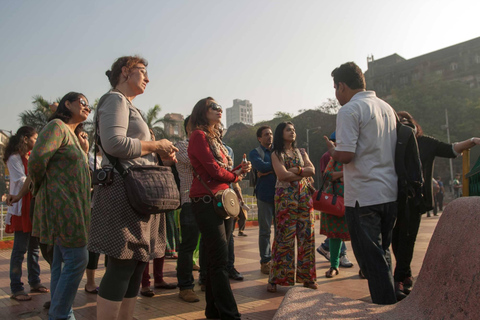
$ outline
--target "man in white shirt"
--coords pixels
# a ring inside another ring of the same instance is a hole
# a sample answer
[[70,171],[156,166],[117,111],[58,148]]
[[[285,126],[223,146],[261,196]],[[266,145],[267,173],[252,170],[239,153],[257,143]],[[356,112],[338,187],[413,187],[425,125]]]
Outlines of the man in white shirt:
[[392,304],[396,302],[389,247],[391,243],[392,231],[397,216],[397,177],[394,166],[396,139],[396,119],[393,108],[384,101],[376,97],[375,92],[365,90],[365,80],[361,70],[354,62],[348,62],[333,70],[332,74],[336,96],[342,107],[337,114],[336,133],[336,146],[325,137],[329,152],[335,160],[344,163],[345,215],[351,237],[353,250],[362,272],[367,277],[372,301],[377,304]]

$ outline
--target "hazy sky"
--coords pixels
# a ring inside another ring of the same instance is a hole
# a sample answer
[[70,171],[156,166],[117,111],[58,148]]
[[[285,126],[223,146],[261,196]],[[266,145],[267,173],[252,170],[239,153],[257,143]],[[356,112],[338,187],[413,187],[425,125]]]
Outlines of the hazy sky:
[[377,59],[396,53],[407,59],[475,38],[479,36],[478,17],[480,3],[476,1],[419,0],[389,1],[289,1],[285,0],[223,1],[98,1],[44,1],[0,0],[0,71],[0,129],[15,130],[19,127],[18,113],[32,108],[32,96],[41,95],[46,99],[52,101],[70,91],[83,92],[92,103],[110,88],[105,72],[118,56],[139,54],[147,59],[150,82],[144,94],[133,100],[136,107],[146,110],[158,103],[162,108],[162,114],[176,112],[188,115],[196,102],[201,98],[212,96],[226,108],[231,107],[233,99],[249,99],[253,104],[254,122],[272,118],[275,112],[282,111],[297,114],[299,109],[314,108],[334,95],[330,72],[341,63],[354,60],[365,71],[367,67],[367,56],[373,54]]

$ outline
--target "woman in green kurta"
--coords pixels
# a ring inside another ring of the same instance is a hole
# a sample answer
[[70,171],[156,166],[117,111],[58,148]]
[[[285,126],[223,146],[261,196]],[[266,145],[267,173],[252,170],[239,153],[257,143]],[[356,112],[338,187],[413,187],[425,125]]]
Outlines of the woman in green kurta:
[[31,154],[28,165],[29,173],[34,184],[35,206],[33,221],[33,235],[40,238],[40,242],[54,246],[53,261],[51,267],[51,305],[49,311],[50,318],[59,319],[67,319],[73,315],[72,305],[80,282],[82,278],[88,259],[87,248],[87,234],[90,218],[90,178],[87,154],[89,145],[86,133],[82,131],[82,122],[86,120],[90,112],[88,101],[83,94],[71,92],[62,98],[57,109],[48,123],[40,133],[37,142]]
[[[326,278],[331,278],[340,273],[338,269],[340,262],[340,257],[342,241],[350,241],[350,236],[346,222],[345,217],[339,217],[322,212],[321,213],[321,221],[320,234],[326,235],[330,242],[329,244],[330,248],[330,259],[331,267],[326,273]],[[326,182],[330,182],[325,191],[327,193],[332,194],[335,189],[336,194],[343,197],[344,193],[343,174],[343,164],[332,159],[331,158],[325,170],[325,178]]]

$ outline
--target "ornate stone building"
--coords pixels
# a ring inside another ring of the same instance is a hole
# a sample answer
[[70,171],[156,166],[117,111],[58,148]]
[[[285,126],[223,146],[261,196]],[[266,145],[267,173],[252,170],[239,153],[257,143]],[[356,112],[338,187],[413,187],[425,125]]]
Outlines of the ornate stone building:
[[380,98],[388,99],[391,94],[392,89],[406,87],[416,82],[423,83],[435,81],[449,81],[456,80],[468,83],[471,88],[480,87],[480,37],[471,40],[413,58],[408,60],[395,53],[389,56],[376,60],[372,56],[368,58],[368,69],[365,74],[367,89],[375,91]]

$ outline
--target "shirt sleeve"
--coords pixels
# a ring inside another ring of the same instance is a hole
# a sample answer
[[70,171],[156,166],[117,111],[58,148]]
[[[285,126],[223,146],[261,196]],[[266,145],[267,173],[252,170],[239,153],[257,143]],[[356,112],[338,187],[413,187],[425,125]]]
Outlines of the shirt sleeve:
[[262,173],[266,173],[272,171],[273,171],[272,161],[268,162],[263,160],[256,149],[253,149],[249,154],[249,158],[253,168]]
[[337,115],[336,126],[336,141],[337,145],[335,150],[355,153],[358,139],[359,135],[359,115],[351,108],[343,106],[339,111]]
[[65,128],[59,123],[61,120],[56,119],[49,122],[40,133],[30,156],[28,163],[28,171],[34,185],[34,196],[38,192],[46,173],[49,162],[52,157],[62,145],[65,140]]
[[191,163],[190,162],[190,160],[188,157],[188,143],[185,141],[180,141],[175,144],[175,145],[179,150],[176,154],[177,161],[180,163],[187,164]]
[[206,137],[204,133],[199,130],[195,130],[192,134],[188,145],[193,147],[189,149],[189,156],[197,159],[205,169],[210,176],[215,180],[229,183],[238,181],[238,176],[235,174],[219,166],[219,165],[215,159],[209,145]]
[[10,156],[7,162],[7,166],[9,171],[10,178],[10,182],[13,183],[21,185],[19,186],[21,187],[26,179],[25,170],[22,160],[19,154],[12,154],[14,155]]
[[125,98],[116,94],[110,94],[101,105],[98,109],[99,132],[102,146],[105,152],[117,158],[124,159],[133,159],[141,156],[141,142],[139,139],[127,137],[127,133],[129,124],[129,120],[130,114],[129,107]]

